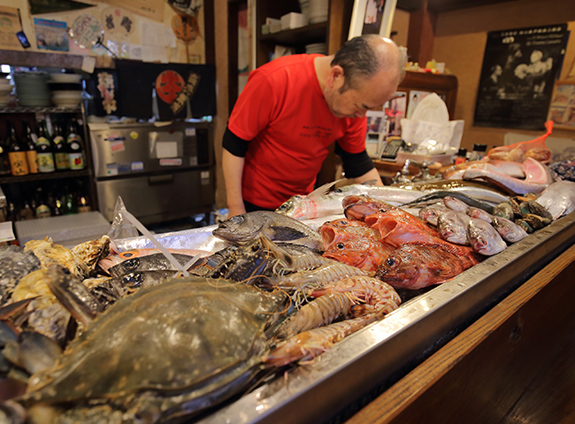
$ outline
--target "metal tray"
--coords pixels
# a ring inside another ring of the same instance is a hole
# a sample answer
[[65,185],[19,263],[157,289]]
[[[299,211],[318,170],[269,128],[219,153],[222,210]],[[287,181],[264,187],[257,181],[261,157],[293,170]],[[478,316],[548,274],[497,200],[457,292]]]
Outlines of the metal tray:
[[[201,418],[198,423],[267,423],[298,424],[328,422],[358,404],[376,390],[383,390],[408,372],[554,259],[575,241],[575,212],[558,220],[498,254],[467,270],[451,280],[406,302],[382,320],[348,337],[308,364],[301,365],[234,401]],[[169,247],[209,248],[217,250],[222,242],[210,235],[213,227],[161,235],[157,238]],[[136,238],[120,241],[119,245],[125,248],[146,247],[147,239]]]

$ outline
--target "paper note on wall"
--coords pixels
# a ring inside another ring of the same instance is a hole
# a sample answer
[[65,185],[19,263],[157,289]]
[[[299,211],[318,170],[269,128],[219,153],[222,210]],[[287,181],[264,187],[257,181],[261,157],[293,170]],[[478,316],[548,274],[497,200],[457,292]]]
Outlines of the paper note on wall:
[[156,144],[156,156],[158,159],[167,158],[172,158],[177,157],[177,142],[173,141],[158,141]]

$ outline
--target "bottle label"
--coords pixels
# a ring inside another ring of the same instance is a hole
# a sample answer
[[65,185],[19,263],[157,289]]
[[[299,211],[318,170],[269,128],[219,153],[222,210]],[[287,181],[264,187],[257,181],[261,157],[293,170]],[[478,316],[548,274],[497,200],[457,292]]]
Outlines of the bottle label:
[[53,155],[50,153],[38,153],[38,162],[39,172],[44,173],[54,172],[55,171],[55,167]]
[[39,137],[37,143],[39,145],[50,145],[50,141],[47,138],[43,137]]
[[29,172],[32,173],[38,173],[39,171],[38,159],[37,152],[34,150],[28,150],[27,152],[26,150],[27,163],[29,168]]
[[65,170],[70,168],[68,153],[64,152],[59,152],[61,153],[55,153],[55,160],[56,168],[59,170]]
[[84,169],[84,162],[83,155],[80,151],[75,153],[69,153],[69,161],[70,169],[73,170],[80,170]]
[[50,208],[46,205],[42,204],[36,208],[36,218],[43,218],[50,217],[51,215]]
[[17,152],[10,152],[9,157],[12,175],[16,176],[27,175],[29,171],[27,163],[26,153],[22,151]]

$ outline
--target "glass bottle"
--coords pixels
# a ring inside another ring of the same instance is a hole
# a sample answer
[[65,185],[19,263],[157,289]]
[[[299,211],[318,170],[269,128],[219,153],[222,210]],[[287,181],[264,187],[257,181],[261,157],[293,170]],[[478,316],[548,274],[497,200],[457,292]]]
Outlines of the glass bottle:
[[55,128],[53,140],[52,139],[53,144],[55,163],[56,169],[60,171],[68,170],[70,169],[68,152],[67,150],[66,141],[62,133],[62,128],[60,123],[56,123]]
[[25,121],[23,122],[24,130],[24,144],[26,147],[26,154],[28,167],[31,174],[35,174],[39,172],[38,157],[36,146],[30,125]]
[[42,121],[39,127],[38,136],[37,149],[38,155],[39,173],[50,173],[55,171],[54,154],[53,156],[52,147],[46,127],[46,122]]
[[458,151],[457,156],[455,160],[455,164],[458,165],[467,161],[467,149],[465,148],[460,148]]
[[35,215],[34,211],[30,205],[30,203],[27,199],[24,203],[23,207],[20,209],[18,219],[22,221],[27,220],[34,219]]
[[487,144],[473,144],[473,150],[470,155],[469,160],[470,161],[476,161],[480,160],[485,156],[487,148]]
[[77,207],[78,213],[83,213],[92,211],[89,198],[86,192],[85,186],[83,182],[80,182],[79,185],[78,198],[78,202]]
[[76,127],[75,123],[71,120],[69,127],[67,142],[69,161],[70,170],[81,170],[85,168],[85,164],[82,143],[82,139],[78,133]]
[[46,200],[42,187],[38,186],[36,190],[36,199],[35,218],[45,218],[51,216],[51,212]]
[[10,161],[9,157],[8,146],[7,140],[0,138],[0,176],[10,175],[11,173]]
[[16,135],[15,129],[11,121],[6,121],[7,129],[7,135],[9,158],[12,175],[17,176],[27,175],[29,172],[25,149]]

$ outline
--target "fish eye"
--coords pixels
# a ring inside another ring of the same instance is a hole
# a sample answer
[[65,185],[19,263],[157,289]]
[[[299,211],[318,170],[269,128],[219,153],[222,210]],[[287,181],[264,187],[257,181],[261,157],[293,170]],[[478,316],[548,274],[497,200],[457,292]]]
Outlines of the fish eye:
[[136,288],[141,286],[143,281],[143,275],[140,273],[132,273],[125,275],[122,280],[123,284],[131,288]]
[[398,264],[398,260],[394,258],[390,257],[389,256],[386,260],[386,265],[389,267],[394,267]]
[[337,242],[336,248],[340,250],[341,250],[345,249],[346,245],[345,247],[345,243],[340,243],[342,242],[338,243]]
[[123,262],[124,269],[128,270],[132,270],[138,267],[139,262],[138,258],[132,258]]

